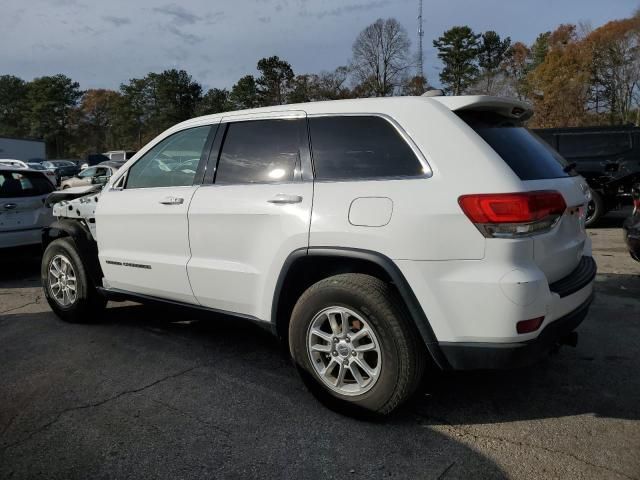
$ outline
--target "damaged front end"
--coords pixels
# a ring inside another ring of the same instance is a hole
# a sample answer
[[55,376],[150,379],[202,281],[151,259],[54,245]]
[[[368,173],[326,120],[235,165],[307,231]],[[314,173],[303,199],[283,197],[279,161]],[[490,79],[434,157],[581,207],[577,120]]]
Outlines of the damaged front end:
[[77,220],[87,228],[94,240],[96,239],[95,222],[95,212],[99,197],[102,189],[102,185],[90,185],[92,186],[75,187],[51,193],[46,200],[46,206],[53,206],[53,214],[58,220],[65,219],[73,219]]

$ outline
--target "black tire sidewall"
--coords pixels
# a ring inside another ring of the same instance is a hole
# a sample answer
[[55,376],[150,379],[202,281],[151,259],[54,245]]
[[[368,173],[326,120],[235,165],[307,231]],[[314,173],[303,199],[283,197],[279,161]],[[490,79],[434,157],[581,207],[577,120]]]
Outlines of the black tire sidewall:
[[[387,403],[396,389],[400,367],[399,347],[393,332],[383,320],[383,312],[365,295],[357,291],[336,286],[327,286],[316,291],[295,308],[291,321],[290,346],[292,356],[307,387],[331,408],[349,413],[369,413],[377,411]],[[350,396],[342,395],[330,389],[317,377],[307,350],[307,333],[312,320],[320,311],[333,306],[340,306],[348,308],[365,318],[374,331],[380,345],[382,364],[380,376],[372,388],[360,396]]]
[[591,190],[592,201],[594,206],[594,212],[591,218],[586,220],[585,226],[590,227],[596,224],[602,217],[605,213],[604,202],[600,193],[596,192],[595,190]]
[[[71,322],[90,322],[95,320],[95,315],[106,303],[95,290],[87,274],[82,261],[76,250],[75,243],[70,238],[61,238],[53,241],[45,250],[41,266],[41,278],[45,296],[52,310],[63,320]],[[69,260],[75,272],[76,278],[77,297],[75,302],[68,306],[63,306],[57,303],[51,292],[48,277],[49,266],[56,255],[63,255]]]

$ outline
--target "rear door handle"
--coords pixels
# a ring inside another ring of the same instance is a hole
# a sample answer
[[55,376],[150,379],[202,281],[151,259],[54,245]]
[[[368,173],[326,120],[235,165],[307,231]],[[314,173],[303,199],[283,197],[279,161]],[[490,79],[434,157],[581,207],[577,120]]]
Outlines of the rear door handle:
[[13,203],[6,203],[5,205],[4,203],[4,208],[9,210],[11,209],[15,209],[17,206],[17,204]]
[[300,203],[303,199],[303,197],[298,195],[278,194],[267,202],[277,204],[289,204]]
[[161,204],[168,205],[178,205],[183,204],[184,200],[183,198],[179,197],[169,196],[160,201]]

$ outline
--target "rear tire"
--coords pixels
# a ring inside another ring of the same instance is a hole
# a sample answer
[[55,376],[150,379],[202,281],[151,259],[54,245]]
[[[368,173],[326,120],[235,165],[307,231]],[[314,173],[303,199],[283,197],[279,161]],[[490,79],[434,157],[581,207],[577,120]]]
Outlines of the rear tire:
[[592,198],[587,207],[587,214],[585,224],[586,227],[590,227],[596,224],[602,217],[606,212],[603,200],[601,194],[592,189],[591,190],[591,194]]
[[63,320],[74,323],[88,323],[96,320],[104,309],[108,300],[97,291],[87,273],[81,258],[78,254],[73,240],[69,238],[61,238],[55,240],[48,245],[43,255],[41,267],[41,278],[45,296],[49,305],[56,315]]
[[387,415],[408,399],[419,385],[424,369],[426,352],[401,300],[393,287],[377,278],[362,274],[340,274],[320,281],[305,291],[293,309],[289,331],[290,351],[303,380],[312,393],[327,406],[337,411],[357,415]]

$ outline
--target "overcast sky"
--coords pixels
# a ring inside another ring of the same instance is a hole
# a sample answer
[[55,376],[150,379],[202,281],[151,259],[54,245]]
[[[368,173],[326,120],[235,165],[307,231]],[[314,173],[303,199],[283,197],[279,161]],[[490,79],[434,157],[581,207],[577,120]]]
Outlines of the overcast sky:
[[[331,69],[349,62],[352,44],[359,31],[378,18],[395,17],[406,27],[415,50],[418,0],[72,0],[1,0],[0,5],[0,74],[13,74],[29,80],[37,76],[63,73],[80,82],[81,88],[116,88],[128,79],[170,68],[185,69],[206,87],[229,87],[241,76],[254,73],[257,59],[275,54],[290,62],[295,73],[308,73]],[[554,29],[560,23],[587,22],[596,27],[612,19],[627,17],[640,5],[639,0],[424,0],[425,72],[432,83],[436,84],[440,67],[431,41],[452,25],[469,25],[476,31],[495,30],[502,35],[529,43],[541,32]]]

